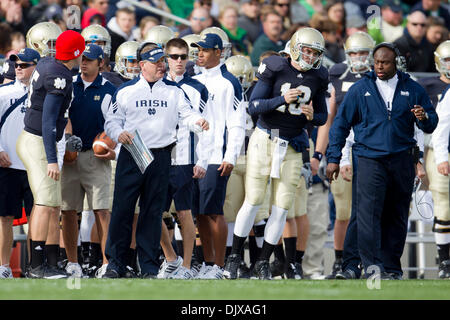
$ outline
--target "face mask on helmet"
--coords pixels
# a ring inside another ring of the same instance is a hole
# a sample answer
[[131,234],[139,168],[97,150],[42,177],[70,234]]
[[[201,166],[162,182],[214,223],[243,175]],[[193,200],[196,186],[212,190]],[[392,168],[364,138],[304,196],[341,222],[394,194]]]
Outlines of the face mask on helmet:
[[350,72],[354,73],[358,73],[363,71],[370,70],[372,64],[371,53],[367,51],[352,51],[350,52],[346,52],[346,57],[347,63],[350,68]]
[[123,57],[119,59],[119,61],[117,71],[124,77],[129,79],[133,79],[139,75],[140,71],[139,65],[137,60],[136,57]]
[[298,58],[296,62],[298,63],[301,68],[301,69],[306,71],[312,69],[316,69],[320,68],[323,56],[323,52],[305,45],[302,45],[300,42],[297,46],[298,54],[299,52]]

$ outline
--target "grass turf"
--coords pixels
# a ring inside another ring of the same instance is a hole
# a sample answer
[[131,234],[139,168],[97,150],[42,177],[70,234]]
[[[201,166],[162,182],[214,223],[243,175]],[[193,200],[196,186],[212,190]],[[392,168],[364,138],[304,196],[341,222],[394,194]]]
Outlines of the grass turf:
[[74,280],[9,279],[1,279],[0,284],[0,300],[111,300],[301,300],[305,299],[320,300],[348,299],[367,300],[393,300],[397,299],[408,300],[445,300],[450,299],[450,280],[421,280],[381,281],[380,289],[369,290],[365,280],[348,280],[344,281],[334,280],[313,281],[309,280],[275,280],[269,281],[247,280],[225,281],[203,280],[159,280],[125,279],[110,280],[104,279],[81,279],[79,283],[80,288],[76,290],[77,284]]

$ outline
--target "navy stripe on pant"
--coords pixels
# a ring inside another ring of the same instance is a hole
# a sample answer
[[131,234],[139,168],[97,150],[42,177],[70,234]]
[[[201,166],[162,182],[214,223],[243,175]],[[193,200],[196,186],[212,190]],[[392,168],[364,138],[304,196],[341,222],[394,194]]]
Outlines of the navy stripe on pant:
[[365,270],[370,266],[375,265],[379,267],[381,272],[392,272],[402,274],[400,259],[403,252],[407,234],[408,215],[414,182],[415,172],[413,156],[407,151],[380,158],[373,159],[358,157],[357,194],[357,232],[359,253]]
[[170,164],[170,148],[153,150],[154,159],[145,172],[141,173],[131,155],[125,148],[121,148],[116,169],[114,196],[111,216],[105,253],[109,261],[109,268],[115,269],[120,275],[124,275],[127,262],[127,255],[131,242],[133,217],[137,199],[140,195],[140,211],[137,224],[136,235],[136,248],[140,266],[142,273],[157,274],[159,269],[159,255],[162,214],[167,196]]

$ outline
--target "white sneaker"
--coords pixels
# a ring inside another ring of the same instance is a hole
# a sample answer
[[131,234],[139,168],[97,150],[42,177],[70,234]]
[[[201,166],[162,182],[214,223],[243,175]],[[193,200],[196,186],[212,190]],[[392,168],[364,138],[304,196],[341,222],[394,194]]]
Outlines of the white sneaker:
[[108,264],[103,264],[100,268],[96,270],[95,275],[96,278],[102,278],[105,273],[106,273]]
[[13,278],[13,276],[11,268],[9,266],[7,267],[3,265],[1,265],[0,268],[0,279]]
[[201,267],[196,276],[194,277],[197,279],[203,279],[203,276],[212,269],[212,266],[206,265],[205,262],[203,262]]
[[190,269],[185,268],[187,267],[181,266],[177,271],[172,274],[171,274],[167,277],[170,279],[177,279],[186,280],[193,279],[194,277]]
[[326,276],[318,272],[316,272],[314,273],[309,276],[309,279],[314,280],[324,280]]
[[78,263],[68,262],[66,267],[65,270],[69,277],[77,278],[81,278],[83,275],[81,266]]
[[214,265],[209,271],[205,273],[201,279],[210,280],[222,280],[223,276],[223,268],[218,266],[219,265]]
[[183,259],[179,256],[178,255],[176,260],[172,262],[167,262],[166,258],[162,264],[158,273],[157,278],[160,279],[165,279],[176,272],[181,266],[183,262]]

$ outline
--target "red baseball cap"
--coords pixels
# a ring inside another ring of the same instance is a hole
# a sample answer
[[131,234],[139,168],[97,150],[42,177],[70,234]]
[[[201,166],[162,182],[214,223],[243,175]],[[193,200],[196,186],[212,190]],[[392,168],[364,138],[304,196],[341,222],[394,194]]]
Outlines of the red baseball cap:
[[55,47],[56,51],[55,58],[59,60],[70,60],[74,59],[78,57],[82,54],[85,49],[85,39],[79,33],[72,30],[67,30],[60,34],[57,39]]

